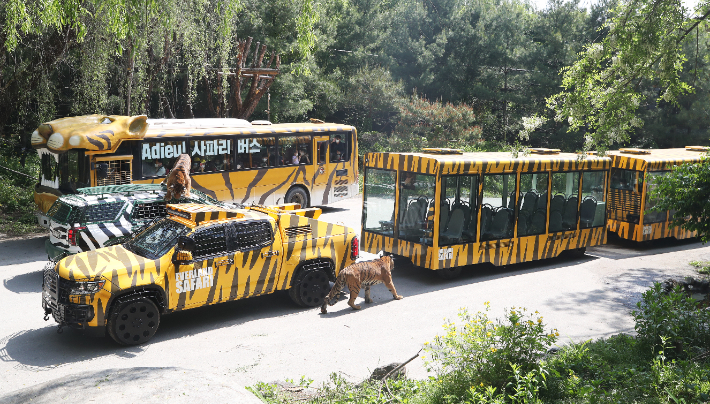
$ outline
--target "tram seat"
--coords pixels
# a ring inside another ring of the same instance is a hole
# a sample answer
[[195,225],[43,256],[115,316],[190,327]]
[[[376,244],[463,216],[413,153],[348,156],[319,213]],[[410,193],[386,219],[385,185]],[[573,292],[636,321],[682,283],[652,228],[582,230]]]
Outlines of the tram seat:
[[509,238],[512,229],[510,225],[513,212],[511,209],[500,207],[493,213],[489,230],[483,234],[484,239],[491,240]]
[[450,216],[451,210],[450,204],[448,199],[441,201],[441,209],[439,217],[439,227],[444,229],[447,228]]
[[441,235],[442,242],[447,243],[456,243],[461,241],[463,231],[465,222],[465,218],[463,209],[458,208],[453,210],[450,218],[448,227],[446,229]]
[[545,227],[546,216],[546,212],[542,209],[536,210],[531,219],[530,225],[530,229],[528,233],[529,235],[536,234],[540,234],[544,233]]
[[565,230],[576,230],[577,226],[577,221],[578,197],[574,196],[570,196],[566,202],[565,209],[563,215],[563,226]]
[[556,194],[552,199],[550,203],[550,211],[558,211],[561,215],[564,211],[566,202],[566,198],[565,195],[561,194]]
[[581,205],[580,212],[580,218],[583,228],[588,228],[593,226],[594,221],[596,212],[597,202],[596,197],[589,195],[583,201]]
[[532,214],[526,210],[520,209],[518,217],[518,237],[520,237],[529,235],[531,230],[530,227],[531,218]]
[[467,203],[463,201],[457,201],[455,202],[454,202],[451,208],[452,211],[456,209],[460,209],[463,211],[464,217],[464,229],[468,228],[470,223],[471,217],[471,209]]
[[427,213],[428,201],[425,197],[420,197],[419,199],[410,202],[403,217],[402,224],[400,228],[401,237],[405,239],[418,240],[423,223],[425,223]]
[[523,200],[522,205],[520,210],[529,213],[530,217],[537,207],[539,196],[535,191],[532,190],[525,193]]
[[489,232],[491,225],[492,218],[493,214],[493,209],[492,205],[486,203],[482,205],[481,210],[481,216],[480,223],[481,233],[482,237]]
[[548,232],[550,233],[562,231],[563,229],[563,223],[562,225],[563,220],[562,213],[556,210],[554,211],[550,211],[549,228]]

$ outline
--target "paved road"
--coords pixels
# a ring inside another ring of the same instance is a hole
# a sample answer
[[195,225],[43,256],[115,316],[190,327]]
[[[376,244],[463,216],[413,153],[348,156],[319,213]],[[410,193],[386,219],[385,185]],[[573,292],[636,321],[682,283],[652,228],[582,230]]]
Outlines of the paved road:
[[[691,241],[664,241],[641,247],[617,241],[607,246],[591,249],[582,259],[560,258],[499,268],[487,265],[469,268],[455,281],[441,281],[429,271],[402,265],[396,266],[393,280],[404,300],[394,301],[382,284],[373,288],[374,303],[354,312],[343,301],[331,307],[327,315],[319,315],[319,309],[295,308],[285,293],[281,293],[177,313],[164,317],[155,338],[148,344],[136,347],[120,347],[107,338],[91,338],[69,329],[58,335],[54,322],[44,322],[40,304],[41,270],[45,260],[42,236],[25,240],[7,239],[0,241],[0,354],[0,397],[31,386],[38,392],[48,386],[67,386],[72,380],[82,394],[109,388],[109,382],[103,382],[102,372],[115,386],[127,386],[141,392],[142,402],[192,394],[191,402],[208,401],[210,395],[220,397],[231,389],[261,381],[299,379],[302,375],[320,382],[327,380],[330,372],[339,372],[352,381],[364,380],[376,366],[409,358],[441,331],[444,319],[453,319],[461,306],[478,312],[490,300],[494,316],[501,314],[506,307],[521,306],[540,311],[548,325],[560,330],[562,341],[576,341],[634,331],[630,313],[643,291],[654,281],[694,274],[693,270],[687,263],[692,260],[710,260],[710,247]],[[324,210],[323,219],[359,228],[361,205],[360,199],[349,199]],[[419,378],[427,376],[422,361],[417,359],[408,366],[410,375]],[[211,389],[197,389],[195,379],[211,384]],[[143,375],[131,379],[126,374]],[[42,387],[37,384],[53,382]]]

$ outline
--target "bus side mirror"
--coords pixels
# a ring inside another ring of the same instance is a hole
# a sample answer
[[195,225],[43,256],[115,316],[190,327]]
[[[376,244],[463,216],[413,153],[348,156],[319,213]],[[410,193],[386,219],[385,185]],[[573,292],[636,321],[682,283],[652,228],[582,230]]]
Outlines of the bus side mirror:
[[106,179],[108,175],[108,164],[106,163],[97,163],[95,167],[97,179]]

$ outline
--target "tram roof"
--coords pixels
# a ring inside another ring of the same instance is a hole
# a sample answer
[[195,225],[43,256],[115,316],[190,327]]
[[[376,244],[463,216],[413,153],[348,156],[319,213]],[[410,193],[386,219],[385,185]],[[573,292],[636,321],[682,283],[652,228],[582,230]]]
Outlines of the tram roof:
[[365,157],[365,166],[374,168],[397,169],[408,171],[433,174],[438,170],[443,174],[486,172],[528,172],[553,170],[558,171],[571,171],[585,169],[607,169],[611,167],[611,158],[588,155],[581,159],[579,155],[574,153],[537,154],[532,153],[528,155],[519,154],[516,159],[510,152],[478,152],[454,154],[437,154],[422,152],[415,153],[368,153]]
[[193,126],[170,126],[162,127],[158,125],[152,125],[148,127],[144,138],[175,137],[180,137],[184,136],[193,137],[208,136],[231,135],[274,135],[296,133],[341,132],[354,130],[354,126],[332,123],[284,123],[282,124],[276,124],[256,125],[248,124],[244,126],[230,126],[210,125],[197,127]]
[[672,166],[679,165],[686,163],[698,163],[705,156],[710,148],[699,146],[689,146],[685,148],[659,149],[623,149],[607,152],[612,159],[612,167],[640,171],[661,171],[670,170]]

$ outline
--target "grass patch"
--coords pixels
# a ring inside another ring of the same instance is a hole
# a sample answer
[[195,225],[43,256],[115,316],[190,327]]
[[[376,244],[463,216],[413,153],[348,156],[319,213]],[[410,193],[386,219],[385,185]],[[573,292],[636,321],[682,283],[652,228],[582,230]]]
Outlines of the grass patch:
[[706,275],[710,274],[710,261],[691,261],[689,264],[697,269],[697,272],[701,274],[706,274]]
[[636,324],[636,336],[621,334],[609,338],[570,344],[560,349],[547,350],[556,342],[557,330],[547,330],[539,313],[520,308],[508,309],[503,319],[489,320],[487,310],[473,314],[461,310],[458,321],[444,324],[446,332],[425,345],[428,368],[437,375],[425,380],[409,380],[367,381],[360,384],[353,384],[334,374],[328,382],[308,395],[294,395],[291,390],[261,382],[250,389],[266,403],[383,403],[439,404],[642,403],[710,403],[710,312],[684,294],[680,286],[667,293],[659,283],[644,293],[633,314]]

